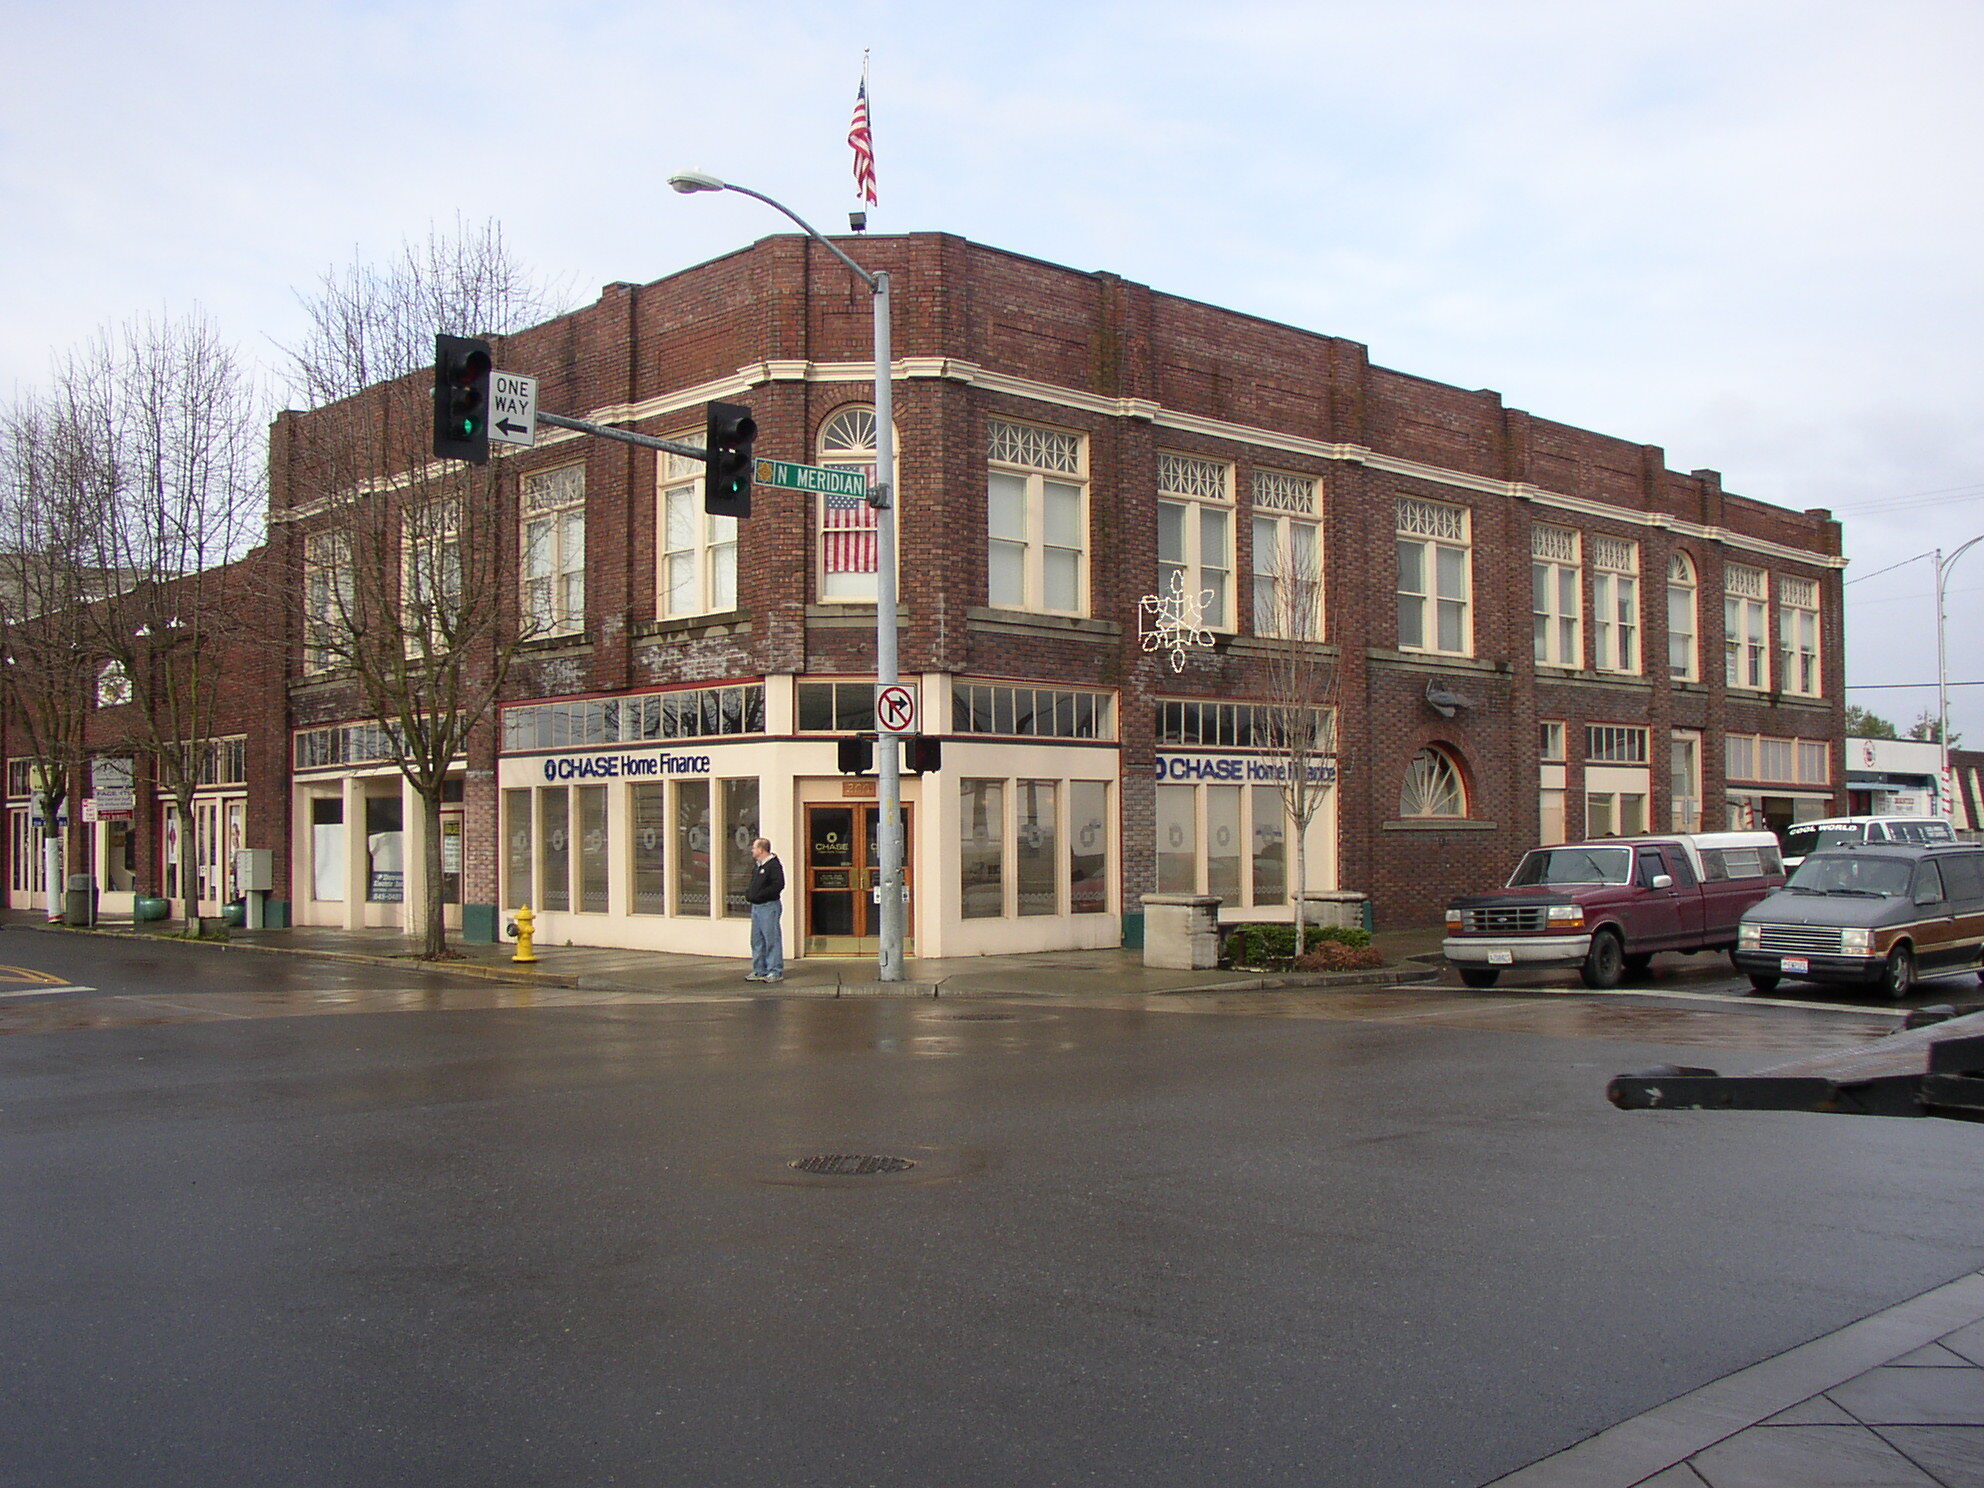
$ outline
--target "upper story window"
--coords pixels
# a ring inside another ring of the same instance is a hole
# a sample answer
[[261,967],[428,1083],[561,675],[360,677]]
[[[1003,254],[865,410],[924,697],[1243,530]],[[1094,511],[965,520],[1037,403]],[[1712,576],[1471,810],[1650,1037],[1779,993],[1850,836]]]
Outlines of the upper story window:
[[1419,751],[1410,762],[1402,785],[1399,812],[1401,818],[1464,817],[1468,814],[1465,784],[1458,764],[1448,752],[1438,746],[1427,746]]
[[1767,690],[1770,684],[1767,600],[1769,579],[1765,571],[1730,564],[1725,568],[1725,681],[1729,687]]
[[1087,494],[1085,441],[1080,435],[996,419],[988,421],[987,602],[994,607],[1073,615],[1087,613]]
[[1566,725],[1560,721],[1541,721],[1539,725],[1539,755],[1542,762],[1564,762],[1566,758]]
[[133,685],[129,671],[121,660],[113,659],[104,663],[98,674],[96,690],[96,706],[109,707],[124,705],[132,701]]
[[1643,726],[1593,724],[1586,727],[1586,741],[1585,758],[1588,763],[1647,764],[1649,731]]
[[1471,653],[1470,513],[1464,508],[1404,496],[1397,501],[1398,643],[1402,650],[1462,655]]
[[1205,600],[1200,622],[1207,629],[1233,630],[1232,591],[1234,519],[1231,466],[1216,461],[1159,452],[1157,518],[1158,523],[1159,593],[1171,593],[1175,588]]
[[[877,595],[879,511],[864,500],[823,494],[815,498],[817,505],[818,594],[823,602],[873,602]],[[837,411],[821,428],[816,444],[816,460],[820,465],[862,469],[872,487],[877,481],[877,419],[872,407],[850,407]]]
[[1534,658],[1538,664],[1575,668],[1582,664],[1580,537],[1577,532],[1559,527],[1539,525],[1532,528],[1532,579]]
[[[658,458],[657,616],[663,619],[729,611],[736,607],[737,518],[707,514],[703,507],[704,463],[678,455],[662,453]],[[693,442],[697,435],[683,435],[683,439]]]
[[582,631],[585,621],[585,467],[580,463],[525,476],[521,492],[521,583],[526,633],[542,636]]
[[304,671],[317,672],[338,666],[347,653],[345,639],[353,630],[355,595],[350,538],[347,532],[335,531],[310,534],[304,541],[305,566],[304,581],[305,628]]
[[409,507],[404,515],[400,598],[403,628],[414,654],[447,654],[462,640],[463,601],[462,503],[456,498],[442,498]]
[[1819,626],[1819,587],[1815,580],[1782,575],[1778,581],[1778,599],[1779,673],[1783,690],[1788,693],[1815,696],[1821,691]]
[[1324,637],[1321,531],[1317,515],[1319,482],[1314,477],[1264,470],[1254,472],[1252,481],[1253,599],[1253,628],[1256,635],[1321,641]]
[[1685,553],[1677,552],[1670,557],[1667,581],[1668,643],[1668,664],[1670,676],[1676,680],[1698,680],[1698,660],[1697,577],[1693,562]]
[[1595,670],[1622,673],[1637,673],[1641,670],[1638,581],[1639,545],[1635,542],[1595,534],[1591,542],[1593,597],[1592,623]]
[[1103,739],[1113,737],[1113,698],[1111,694],[958,681],[953,685],[952,728],[954,732],[1036,737]]

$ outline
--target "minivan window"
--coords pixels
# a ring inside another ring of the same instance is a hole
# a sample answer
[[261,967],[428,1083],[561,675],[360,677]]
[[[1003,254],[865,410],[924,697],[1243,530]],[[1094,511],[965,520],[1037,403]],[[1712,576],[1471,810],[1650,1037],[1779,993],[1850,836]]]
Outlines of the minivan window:
[[1948,897],[1952,900],[1972,900],[1984,898],[1984,855],[1973,853],[1962,853],[1939,859]]
[[1633,859],[1631,850],[1624,848],[1554,848],[1534,850],[1527,854],[1510,880],[1510,886],[1569,884],[1625,884],[1630,880]]
[[1944,897],[1942,879],[1936,864],[1924,863],[1917,869],[1914,886],[1913,903],[1924,906],[1941,903]]
[[1839,854],[1807,857],[1789,880],[1788,887],[1805,892],[1899,897],[1908,894],[1910,880],[1910,863],[1894,858]]
[[1889,831],[1893,840],[1924,844],[1956,841],[1953,831],[1946,823],[1939,821],[1889,823]]
[[1857,844],[1863,839],[1860,826],[1831,826],[1816,828],[1795,825],[1788,829],[1788,845],[1794,852],[1805,854],[1847,844]]

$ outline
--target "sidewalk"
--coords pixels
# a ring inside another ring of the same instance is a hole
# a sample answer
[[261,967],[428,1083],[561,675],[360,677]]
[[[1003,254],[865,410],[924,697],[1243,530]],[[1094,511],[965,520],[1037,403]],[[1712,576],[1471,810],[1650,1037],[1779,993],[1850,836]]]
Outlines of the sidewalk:
[[[897,995],[984,996],[1064,995],[1089,991],[1100,996],[1309,987],[1383,986],[1431,979],[1438,967],[1408,958],[1438,952],[1441,930],[1382,932],[1373,939],[1390,964],[1379,970],[1346,973],[1267,975],[1218,971],[1168,970],[1144,967],[1139,951],[1116,949],[961,958],[909,958],[902,983],[878,984],[874,958],[807,958],[788,961],[784,982],[768,986],[743,980],[750,964],[741,959],[613,948],[538,945],[535,965],[513,963],[514,946],[449,942],[461,960],[421,964],[415,940],[393,929],[351,930],[298,926],[282,930],[232,930],[227,941],[204,942],[215,947],[401,966],[524,983],[600,990],[702,995],[772,996]],[[176,924],[136,926],[127,920],[106,920],[94,931],[67,930],[30,911],[0,911],[0,927],[61,933],[173,938]]]

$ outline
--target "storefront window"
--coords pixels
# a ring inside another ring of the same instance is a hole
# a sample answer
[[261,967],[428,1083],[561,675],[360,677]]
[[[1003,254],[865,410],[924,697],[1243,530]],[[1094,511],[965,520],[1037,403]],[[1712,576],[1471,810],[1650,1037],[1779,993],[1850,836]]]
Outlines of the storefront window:
[[1156,787],[1157,869],[1157,892],[1188,894],[1197,893],[1197,867],[1196,786],[1160,785]]
[[1253,786],[1249,788],[1252,801],[1252,903],[1257,906],[1284,904],[1287,896],[1286,829],[1282,792],[1274,787]]
[[506,905],[512,909],[528,904],[537,907],[532,882],[531,821],[532,792],[526,789],[504,790],[504,861]]
[[345,896],[346,851],[343,822],[344,802],[341,796],[316,796],[311,799],[311,839],[313,874],[312,897],[319,902],[341,902]]
[[1004,784],[1001,780],[965,780],[961,783],[962,799],[960,862],[961,914],[963,918],[1000,918],[1004,913],[1003,863]]
[[666,914],[666,888],[665,865],[667,830],[664,785],[657,783],[635,784],[631,789],[632,871],[631,911],[635,914],[660,915]]
[[376,903],[400,903],[404,897],[403,799],[396,794],[391,796],[373,796],[365,798],[366,842],[369,859],[367,900]]
[[541,908],[548,911],[565,911],[570,909],[570,879],[571,851],[568,792],[563,786],[539,791],[539,889],[542,899]]
[[1239,786],[1208,786],[1206,790],[1206,829],[1208,841],[1208,893],[1220,897],[1225,904],[1234,905],[1241,902],[1241,868],[1244,837],[1241,825],[1244,788]]
[[589,913],[606,913],[609,908],[609,877],[607,791],[606,786],[582,786],[577,788],[579,804],[580,892],[579,911]]
[[1069,785],[1070,868],[1069,885],[1069,912],[1073,914],[1106,913],[1108,905],[1108,851],[1110,839],[1108,816],[1108,785],[1102,782],[1075,781]]
[[748,918],[751,909],[745,895],[754,861],[750,851],[751,845],[760,834],[759,813],[759,781],[751,779],[728,779],[722,782],[723,814],[726,830],[724,862],[725,888],[724,912],[726,916]]
[[1017,911],[1020,916],[1051,915],[1059,912],[1057,874],[1058,848],[1056,782],[1022,781],[1017,783],[1017,856],[1016,869]]
[[677,784],[676,837],[676,915],[688,917],[708,917],[711,913],[711,846],[710,789],[707,781],[682,781]]

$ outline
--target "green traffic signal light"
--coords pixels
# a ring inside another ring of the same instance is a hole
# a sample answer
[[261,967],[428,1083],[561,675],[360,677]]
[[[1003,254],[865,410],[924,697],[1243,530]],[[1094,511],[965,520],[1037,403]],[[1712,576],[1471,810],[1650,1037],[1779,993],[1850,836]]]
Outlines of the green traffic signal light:
[[493,364],[487,341],[437,334],[434,391],[435,410],[433,451],[437,458],[460,459],[477,465],[488,462],[487,423],[482,417],[489,403]]

